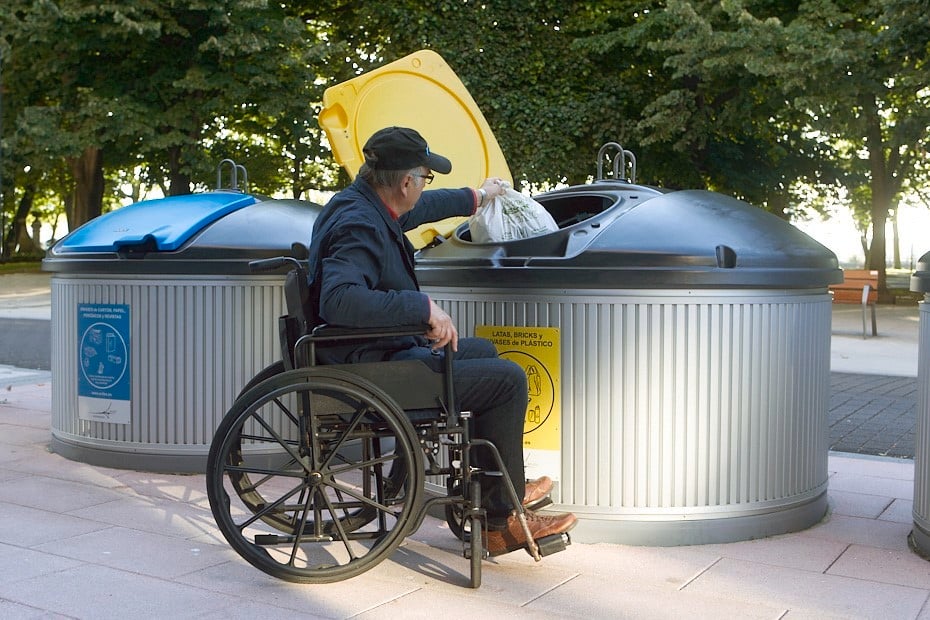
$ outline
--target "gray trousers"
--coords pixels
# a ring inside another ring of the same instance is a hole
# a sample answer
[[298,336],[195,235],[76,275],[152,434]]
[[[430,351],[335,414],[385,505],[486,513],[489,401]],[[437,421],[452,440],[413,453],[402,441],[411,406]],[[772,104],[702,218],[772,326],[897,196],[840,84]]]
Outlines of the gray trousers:
[[[528,396],[526,373],[518,364],[499,357],[492,342],[482,338],[461,338],[458,342],[458,351],[454,354],[453,381],[458,408],[462,411],[471,411],[473,415],[473,436],[491,441],[498,449],[519,498],[523,498],[525,491],[525,480],[522,439]],[[498,520],[507,516],[514,507],[506,492],[500,477],[488,476],[482,478],[483,500],[489,519]],[[422,359],[437,371],[443,367],[443,353],[433,353],[429,347],[418,347],[395,353],[390,360]],[[488,470],[498,470],[487,449],[478,447],[473,452],[476,466]]]

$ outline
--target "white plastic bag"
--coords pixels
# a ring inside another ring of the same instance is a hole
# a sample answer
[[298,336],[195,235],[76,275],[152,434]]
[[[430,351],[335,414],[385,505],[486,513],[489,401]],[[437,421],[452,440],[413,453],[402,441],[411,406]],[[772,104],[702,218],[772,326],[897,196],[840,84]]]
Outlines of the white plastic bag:
[[504,193],[493,198],[470,218],[469,225],[472,241],[478,243],[500,242],[526,238],[541,235],[558,230],[557,224],[543,206],[531,198],[516,191],[507,183],[503,183]]

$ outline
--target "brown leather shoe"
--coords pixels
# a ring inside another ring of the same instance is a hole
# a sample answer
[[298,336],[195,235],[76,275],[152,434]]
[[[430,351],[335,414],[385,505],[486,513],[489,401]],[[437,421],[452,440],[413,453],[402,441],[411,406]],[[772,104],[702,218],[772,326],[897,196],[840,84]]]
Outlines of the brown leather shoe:
[[[565,533],[572,529],[577,523],[577,519],[573,513],[542,514],[531,511],[525,511],[528,527],[534,540],[555,534]],[[507,520],[507,529],[500,531],[488,531],[486,538],[487,549],[490,556],[496,556],[505,554],[525,547],[526,543],[526,538],[517,516],[513,515]]]
[[553,488],[553,482],[549,476],[543,476],[533,480],[528,480],[525,484],[525,494],[523,500],[523,504],[524,508],[533,509],[552,502],[547,500]]

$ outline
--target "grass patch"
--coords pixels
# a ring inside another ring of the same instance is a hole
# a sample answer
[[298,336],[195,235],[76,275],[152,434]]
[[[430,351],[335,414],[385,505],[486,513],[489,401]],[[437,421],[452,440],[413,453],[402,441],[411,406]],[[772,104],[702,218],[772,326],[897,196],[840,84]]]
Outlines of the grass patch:
[[34,259],[32,260],[22,260],[0,261],[0,274],[25,273],[30,273],[41,272],[41,259]]

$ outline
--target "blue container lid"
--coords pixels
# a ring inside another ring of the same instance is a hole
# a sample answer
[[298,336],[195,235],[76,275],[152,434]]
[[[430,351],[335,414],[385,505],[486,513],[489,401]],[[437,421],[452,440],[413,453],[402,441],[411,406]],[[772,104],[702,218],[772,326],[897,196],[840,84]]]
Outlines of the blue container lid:
[[256,202],[256,197],[236,192],[215,192],[175,196],[135,203],[100,216],[80,227],[61,241],[56,249],[64,253],[83,253],[116,252],[128,247],[148,246],[149,251],[175,251],[206,227],[228,214]]
[[287,255],[299,256],[312,235],[312,227],[322,207],[312,202],[289,199],[271,199],[234,192],[220,190],[202,194],[179,196],[136,203],[99,217],[77,229],[50,248],[43,262],[43,270],[61,273],[102,274],[217,275],[250,274],[249,261]]

